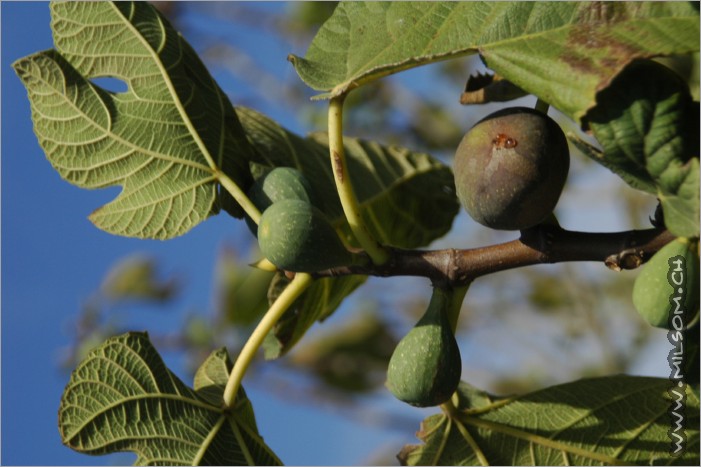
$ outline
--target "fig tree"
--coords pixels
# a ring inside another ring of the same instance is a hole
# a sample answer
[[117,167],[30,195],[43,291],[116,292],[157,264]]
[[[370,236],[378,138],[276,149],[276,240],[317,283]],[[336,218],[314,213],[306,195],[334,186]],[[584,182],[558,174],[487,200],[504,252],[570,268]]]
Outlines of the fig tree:
[[457,194],[463,206],[473,219],[488,227],[504,230],[522,230],[541,223],[552,213],[563,189],[569,168],[569,153],[566,137],[556,122],[541,112],[530,108],[516,107],[501,110],[491,114],[480,121],[468,131],[457,148],[454,161],[454,169]]

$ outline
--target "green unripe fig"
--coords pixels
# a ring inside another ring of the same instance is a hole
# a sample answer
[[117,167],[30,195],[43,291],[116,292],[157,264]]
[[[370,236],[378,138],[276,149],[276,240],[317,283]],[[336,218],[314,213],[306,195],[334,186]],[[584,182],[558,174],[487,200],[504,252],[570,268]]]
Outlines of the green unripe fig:
[[285,199],[298,199],[314,205],[312,197],[313,190],[309,182],[302,172],[297,169],[289,167],[276,167],[266,174],[258,178],[254,183],[249,190],[248,195],[252,202],[262,211],[266,209],[275,202]]
[[462,363],[460,353],[448,316],[448,311],[451,301],[450,291],[435,287],[426,312],[411,331],[399,342],[389,362],[387,377],[387,387],[393,395],[402,401],[414,406],[425,407],[438,405],[449,399],[455,391],[460,381]]
[[285,199],[274,203],[264,211],[261,217],[257,233],[260,250],[270,262],[283,270],[297,272],[313,272],[353,263],[354,254],[347,250],[326,217],[320,210],[308,203],[298,199]]
[[[689,324],[699,312],[699,255],[698,242],[683,238],[677,238],[666,245],[653,255],[651,259],[644,265],[634,284],[632,297],[634,306],[640,315],[652,326],[669,329],[671,324],[676,328],[682,323]],[[670,318],[675,319],[674,323],[670,323]],[[683,259],[683,263],[678,260]]]
[[522,230],[541,223],[553,212],[562,191],[569,169],[569,152],[566,137],[556,122],[542,112],[530,108],[516,107],[501,110],[491,114],[480,121],[466,133],[456,151],[454,162],[454,170],[457,194],[463,206],[473,219],[488,227],[504,230]]
[[[304,201],[311,204],[315,204],[312,196],[313,188],[302,172],[297,169],[289,167],[277,167],[257,179],[248,191],[247,195],[253,204],[262,212],[264,211],[275,202],[287,199],[296,199]],[[253,233],[257,231],[257,227],[250,217],[246,216],[246,221],[248,226]]]

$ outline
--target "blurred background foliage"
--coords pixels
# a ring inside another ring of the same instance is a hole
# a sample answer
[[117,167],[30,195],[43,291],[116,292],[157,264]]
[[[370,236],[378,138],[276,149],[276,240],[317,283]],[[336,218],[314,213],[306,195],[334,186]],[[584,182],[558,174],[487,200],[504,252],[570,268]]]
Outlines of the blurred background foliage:
[[[633,309],[630,297],[636,272],[613,273],[600,264],[570,263],[509,271],[481,278],[472,285],[462,309],[458,337],[463,355],[463,380],[496,394],[515,394],[586,376],[663,371],[667,351],[656,356],[659,366],[647,361],[645,349],[666,340],[666,332],[646,326]],[[332,402],[346,408],[347,415],[361,424],[374,424],[409,434],[416,430],[419,417],[409,420],[391,410],[378,415],[367,401],[379,396],[393,402],[383,386],[387,363],[397,341],[413,326],[428,305],[429,282],[414,278],[369,279],[326,324],[318,325],[284,358],[253,367],[245,382],[322,411]],[[326,130],[326,104],[309,100],[314,93],[298,79],[290,64],[282,74],[269,66],[270,61],[284,62],[286,56],[268,57],[252,55],[246,45],[258,37],[285,45],[289,52],[303,53],[318,28],[333,11],[335,2],[289,2],[263,8],[254,2],[154,2],[191,43],[196,44],[205,62],[234,103],[262,111],[296,132]],[[428,152],[448,164],[464,132],[486,114],[505,104],[460,106],[459,99],[469,75],[486,71],[478,57],[468,57],[401,73],[352,92],[346,104],[345,134]],[[266,293],[273,274],[248,266],[257,259],[253,240],[236,243],[223,239],[213,271],[211,301],[188,311],[179,332],[160,334],[157,328],[148,330],[159,351],[183,356],[184,371],[191,375],[212,349],[225,345],[234,357],[268,305]],[[111,335],[132,329],[133,311],[168,314],[176,306],[179,290],[188,287],[186,270],[165,273],[160,259],[135,253],[109,268],[99,288],[87,298],[67,327],[74,343],[62,355],[62,368],[70,372],[90,349]],[[573,153],[572,170],[557,212],[563,226],[575,230],[603,231],[648,228],[657,200],[635,190],[587,158]],[[431,247],[471,248],[513,239],[515,234],[484,229],[461,212],[451,233]],[[687,78],[698,99],[698,56],[665,59],[665,63]],[[394,463],[395,445],[386,453],[373,453],[366,461],[375,464]],[[207,26],[208,22],[226,23],[232,34],[225,37],[213,35]],[[551,114],[568,132],[579,132],[572,122],[551,109]],[[516,100],[514,105],[534,105],[533,97]]]

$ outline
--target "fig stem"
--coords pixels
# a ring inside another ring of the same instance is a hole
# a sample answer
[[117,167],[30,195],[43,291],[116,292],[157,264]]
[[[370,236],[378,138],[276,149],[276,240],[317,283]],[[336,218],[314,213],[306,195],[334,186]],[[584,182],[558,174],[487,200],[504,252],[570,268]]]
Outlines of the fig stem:
[[491,465],[485,454],[482,450],[480,445],[472,436],[467,428],[456,416],[453,421],[463,437],[468,443],[479,461],[479,465],[483,466],[487,466]]
[[306,273],[297,273],[293,279],[276,299],[261,320],[244,345],[233,366],[226,385],[223,396],[223,403],[226,408],[233,407],[237,393],[244,375],[254,358],[256,353],[261,346],[266,336],[296,299],[313,283],[313,277]]
[[385,264],[389,258],[389,254],[370,233],[361,215],[361,209],[350,178],[344,150],[342,128],[343,130],[343,106],[345,95],[341,95],[330,99],[328,118],[328,128],[330,159],[337,190],[346,218],[354,235],[362,247],[370,257],[375,265]]
[[224,189],[228,192],[243,209],[248,216],[257,224],[259,223],[261,212],[251,201],[248,197],[234,181],[223,172],[219,171],[215,171],[215,176]]
[[440,289],[445,297],[445,300],[448,302],[445,308],[447,312],[447,316],[453,332],[455,334],[459,317],[463,302],[470,285],[470,282],[469,284],[456,286],[440,284],[434,284],[434,287]]

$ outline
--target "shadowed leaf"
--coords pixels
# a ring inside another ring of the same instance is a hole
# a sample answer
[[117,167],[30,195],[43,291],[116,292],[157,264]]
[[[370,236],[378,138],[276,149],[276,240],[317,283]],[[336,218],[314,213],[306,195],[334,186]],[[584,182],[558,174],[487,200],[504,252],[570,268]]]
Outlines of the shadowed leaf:
[[603,153],[592,157],[619,175],[632,186],[656,195],[661,201],[666,227],[677,236],[694,237],[699,235],[699,151],[698,106],[692,103],[687,84],[676,74],[664,66],[651,61],[641,61],[633,64],[617,77],[610,87],[601,92],[598,98],[598,105],[586,115],[594,134],[603,147]]
[[[217,171],[224,172],[245,189],[250,180],[247,163],[249,149],[233,108],[191,47],[152,6],[145,2],[53,2],[51,6],[55,50],[40,52],[17,61],[13,65],[28,91],[36,135],[50,162],[64,179],[82,188],[99,188],[118,185],[124,188],[114,200],[93,212],[90,218],[99,228],[118,235],[165,239],[180,235],[219,210]],[[127,92],[113,93],[93,84],[91,79],[108,76],[124,81],[127,85]]]
[[[669,379],[625,376],[612,376],[583,380],[551,387],[518,397],[497,400],[491,403],[485,398],[476,406],[460,405],[451,418],[443,414],[431,416],[424,421],[418,435],[425,444],[406,446],[398,456],[402,464],[415,465],[612,465],[660,464],[695,465],[699,463],[699,397],[688,388],[686,394],[685,431],[687,438],[686,450],[679,458],[669,455],[672,446],[668,433],[672,425],[668,412],[672,403],[667,391],[672,387]],[[459,387],[461,404],[475,398]]]

